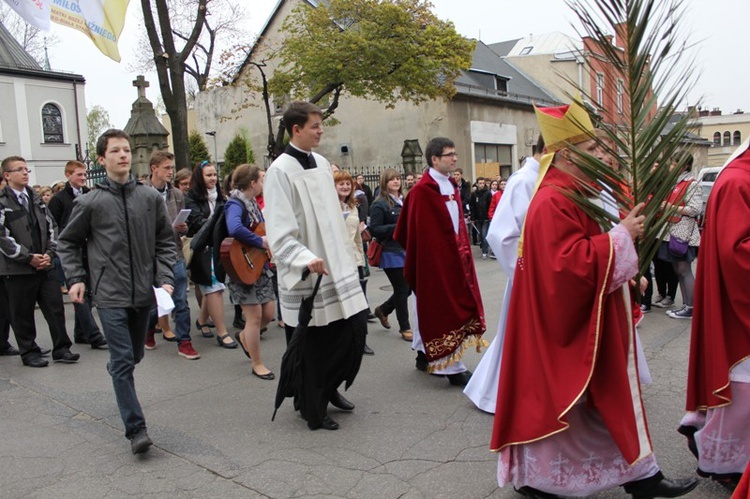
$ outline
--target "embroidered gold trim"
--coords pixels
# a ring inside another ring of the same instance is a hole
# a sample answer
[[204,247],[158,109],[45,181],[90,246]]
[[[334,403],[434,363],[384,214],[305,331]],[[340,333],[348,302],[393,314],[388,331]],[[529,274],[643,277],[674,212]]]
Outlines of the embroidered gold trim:
[[482,347],[487,347],[490,345],[481,336],[481,321],[475,318],[473,318],[456,330],[447,332],[442,336],[425,344],[426,351],[433,357],[438,356],[447,352],[453,352],[432,362],[430,362],[427,369],[430,373],[436,370],[442,370],[460,361],[465,350],[472,347],[476,347],[476,352],[481,352]]
[[[728,388],[731,383],[731,379],[727,384],[717,389],[712,391],[712,394],[718,398],[726,401],[725,403],[716,405],[705,405],[697,406],[695,410],[698,411],[706,411],[710,409],[716,409],[726,407],[732,405],[732,400],[726,397],[719,395],[719,391],[720,392]],[[750,355],[739,360],[730,367],[729,372],[742,362],[748,359],[750,359]]]

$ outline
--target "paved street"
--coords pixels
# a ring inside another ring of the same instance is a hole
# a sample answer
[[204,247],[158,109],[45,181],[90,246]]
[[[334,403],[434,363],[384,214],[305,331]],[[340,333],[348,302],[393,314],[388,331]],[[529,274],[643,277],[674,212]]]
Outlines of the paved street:
[[[488,451],[493,416],[478,412],[459,389],[438,378],[416,371],[410,345],[399,338],[394,316],[390,332],[372,323],[367,341],[377,355],[365,358],[358,378],[346,396],[358,406],[350,415],[332,410],[330,415],[342,425],[340,431],[309,431],[288,398],[273,423],[271,419],[276,383],[253,378],[249,363],[240,349],[229,351],[194,333],[194,345],[203,358],[190,362],[176,355],[176,344],[157,339],[158,349],[148,352],[136,372],[139,395],[155,445],[147,455],[133,456],[125,438],[105,365],[109,354],[75,345],[82,358],[77,365],[53,364],[41,370],[21,366],[20,358],[0,357],[0,467],[3,471],[0,495],[5,498],[30,497],[244,497],[451,498],[518,497],[511,488],[496,488],[496,456]],[[683,410],[690,321],[673,321],[657,309],[647,317],[640,331],[655,382],[644,393],[656,454],[666,476],[687,476],[694,472],[695,462],[676,429]],[[496,262],[476,260],[488,322],[488,341],[494,336],[505,280]],[[273,323],[262,339],[265,364],[277,372],[285,345],[283,331]],[[369,282],[368,294],[373,308],[385,298],[389,287],[383,271],[376,271]],[[729,498],[729,493],[705,480],[688,498]],[[37,311],[40,345],[51,347],[45,321]],[[479,355],[470,350],[465,359],[472,368],[479,360]],[[598,497],[629,497],[620,488]],[[66,305],[69,333],[72,337],[72,305]]]

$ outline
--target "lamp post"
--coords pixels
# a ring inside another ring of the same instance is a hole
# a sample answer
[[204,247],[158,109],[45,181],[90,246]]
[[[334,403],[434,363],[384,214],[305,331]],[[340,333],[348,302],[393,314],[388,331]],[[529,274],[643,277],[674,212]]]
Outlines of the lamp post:
[[217,148],[216,131],[209,131],[204,133],[207,135],[212,136],[214,145],[214,161],[218,171],[218,155]]

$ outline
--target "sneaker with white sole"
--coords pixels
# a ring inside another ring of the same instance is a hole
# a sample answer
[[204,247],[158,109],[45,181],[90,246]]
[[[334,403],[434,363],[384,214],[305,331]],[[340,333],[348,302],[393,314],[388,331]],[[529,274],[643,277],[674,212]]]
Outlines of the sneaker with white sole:
[[151,329],[147,331],[147,334],[144,346],[146,350],[153,350],[156,348],[155,337],[155,330]]
[[653,306],[656,306],[662,308],[670,308],[674,306],[674,301],[671,297],[667,297],[657,302],[652,303]]
[[670,317],[676,319],[692,319],[693,313],[693,306],[685,306],[678,310],[671,310],[665,313]]
[[181,341],[178,346],[178,355],[183,357],[189,360],[195,360],[201,357],[199,353],[194,349],[190,340],[185,341]]

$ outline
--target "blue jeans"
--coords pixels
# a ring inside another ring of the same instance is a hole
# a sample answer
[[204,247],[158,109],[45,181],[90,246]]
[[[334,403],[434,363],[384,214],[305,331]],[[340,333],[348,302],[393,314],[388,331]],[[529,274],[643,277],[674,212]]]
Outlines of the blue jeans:
[[136,395],[133,373],[136,365],[144,357],[144,345],[149,319],[150,306],[135,308],[99,308],[99,316],[102,323],[105,338],[109,346],[110,361],[107,366],[108,371],[112,378],[114,390],[121,417],[125,426],[126,438],[131,438],[140,430],[146,428],[145,419],[139,402]]
[[[178,342],[187,341],[191,341],[190,332],[190,310],[187,297],[187,291],[188,279],[184,260],[177,260],[173,266],[174,281],[172,298],[175,306],[173,311],[175,324],[174,333]],[[156,325],[158,321],[158,309],[155,303],[150,312],[149,329],[153,329]]]
[[490,222],[489,220],[484,220],[480,221],[477,221],[476,224],[480,234],[480,245],[482,254],[488,254],[489,250],[489,245],[486,239]]

